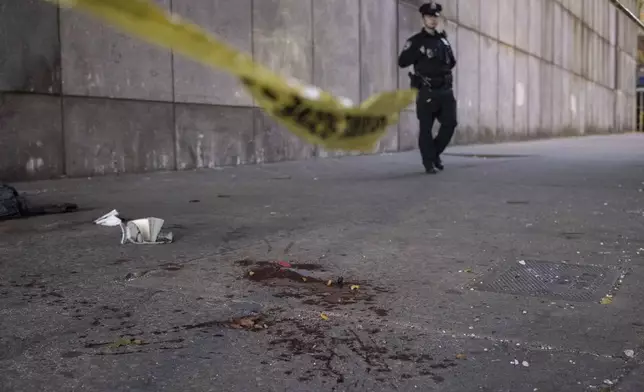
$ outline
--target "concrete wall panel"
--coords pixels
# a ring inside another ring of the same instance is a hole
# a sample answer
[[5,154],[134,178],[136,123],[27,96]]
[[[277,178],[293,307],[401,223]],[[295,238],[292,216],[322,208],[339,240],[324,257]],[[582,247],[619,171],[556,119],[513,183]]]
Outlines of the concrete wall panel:
[[542,42],[542,57],[544,60],[552,62],[554,57],[554,14],[555,2],[553,1],[541,0],[542,12],[542,22],[541,26]]
[[[398,46],[398,36],[397,21],[391,17],[397,13],[397,5],[396,0],[373,0],[369,1],[361,1],[360,40],[360,60],[361,99],[365,99],[375,93],[396,89],[398,84],[398,70],[397,66]],[[376,1],[378,6],[373,6]]]
[[585,80],[576,75],[573,75],[570,91],[571,126],[575,133],[580,134],[580,135],[585,133],[586,105],[587,98],[585,92]]
[[312,5],[310,0],[263,0],[253,2],[253,46],[254,56],[256,60],[281,75],[297,79],[310,84],[313,79]]
[[516,42],[515,36],[516,22],[515,14],[516,8],[516,0],[499,0],[499,40],[507,45],[514,46]]
[[563,104],[564,106],[563,85],[564,71],[555,65],[552,69],[551,90],[550,88],[552,104],[552,125],[550,129],[553,135],[561,135],[564,121]]
[[479,65],[480,69],[479,84],[479,105],[480,111],[478,133],[479,140],[488,141],[493,141],[496,135],[498,124],[498,93],[499,71],[499,46],[498,42],[492,39],[482,36],[480,39],[480,56]]
[[458,142],[470,142],[476,140],[479,124],[479,57],[480,35],[468,29],[462,28],[458,28],[458,59],[456,72],[459,76],[457,88],[458,114],[458,119],[459,123],[457,135],[455,137]]
[[458,0],[458,22],[462,25],[472,29],[479,30],[481,23],[482,7],[487,0]]
[[488,36],[493,38],[498,39],[500,26],[499,19],[500,12],[499,9],[499,0],[479,0],[482,2],[480,8],[480,31],[484,34]]
[[257,163],[267,163],[294,160],[303,160],[316,156],[316,147],[304,141],[285,129],[272,118],[265,114],[265,112],[257,108],[254,114],[254,132],[255,158]]
[[499,74],[498,97],[498,121],[497,138],[500,140],[506,140],[510,139],[514,131],[515,90],[515,74],[514,70],[515,64],[515,50],[511,47],[501,44],[499,47]]
[[541,92],[542,88],[541,73],[541,62],[537,57],[529,56],[528,59],[528,94],[527,92],[529,109],[528,110],[528,135],[531,137],[536,137],[542,132],[543,132],[541,120]]
[[530,48],[530,40],[529,36],[530,32],[530,21],[531,17],[530,12],[530,0],[515,0],[515,46],[520,49],[527,52]]
[[[391,15],[397,15],[397,0],[372,0],[360,2],[360,98],[363,100],[378,92],[394,90],[398,85],[398,70],[396,61],[398,54],[398,29],[397,20]],[[378,152],[394,152],[398,150],[398,125],[393,125],[389,130],[386,136],[381,139],[378,146]],[[373,6],[376,1],[378,6]]]
[[577,130],[574,129],[572,125],[573,118],[572,109],[572,104],[576,99],[572,93],[573,75],[568,71],[562,70],[561,91],[562,91],[561,108],[561,124],[562,134],[569,135],[577,134]]
[[584,27],[579,19],[573,17],[572,22],[572,48],[570,48],[570,51],[572,59],[572,70],[578,74],[582,74],[583,70],[584,58],[584,43],[583,39],[584,37],[583,30],[584,32]]
[[[400,2],[398,6],[398,52],[400,53],[407,39],[419,32],[421,28],[420,19],[417,7],[403,2]],[[405,69],[399,69],[398,74],[398,84],[400,88],[409,88],[410,84],[408,73],[412,71],[414,67],[410,67]],[[415,111],[415,106],[411,105],[407,110]]]
[[585,0],[580,1],[576,0],[569,0],[569,2],[568,7],[567,7],[574,16],[579,19],[583,18],[583,10],[584,2]]
[[562,65],[565,69],[570,71],[574,69],[574,36],[575,22],[569,11],[562,12],[562,34],[559,40],[561,43],[563,53],[562,54]]
[[547,62],[541,60],[540,65],[541,72],[540,77],[541,86],[540,93],[541,98],[540,103],[541,109],[540,113],[541,121],[541,132],[539,136],[543,136],[544,137],[551,132],[553,125],[553,111],[552,88],[554,75],[553,74],[554,66]]
[[590,78],[592,58],[591,55],[591,35],[593,34],[591,30],[585,26],[582,26],[582,51],[583,55],[581,61],[582,61],[581,68],[581,75],[586,78]]
[[[446,34],[455,56],[458,56],[459,51],[458,38],[458,34],[459,26],[455,23],[449,22],[445,27],[445,32]],[[458,88],[459,78],[458,72],[453,72],[454,84],[454,91],[457,91]],[[457,63],[461,60],[457,58]]]
[[179,170],[202,168],[209,168],[254,163],[255,159],[253,108],[187,104],[177,104],[175,109],[176,117],[175,126],[176,138],[177,166]]
[[417,149],[418,145],[419,123],[415,112],[407,111],[403,111],[400,115],[400,120],[398,125],[399,139],[399,151],[407,151]]
[[[313,84],[335,95],[348,98],[356,103],[360,101],[360,63],[360,2],[353,0],[328,0],[321,2],[312,2],[313,8],[313,50]],[[318,155],[322,157],[346,155],[346,152],[336,151],[328,152],[319,148]]]
[[6,94],[0,94],[0,179],[7,181],[46,179],[60,176],[64,174],[64,165],[63,158],[64,154],[60,97],[42,95]]
[[327,0],[313,2],[313,39],[314,43],[313,64],[313,83],[317,86],[336,95],[348,98],[357,103],[360,99],[360,5],[358,1],[352,0]]
[[87,176],[120,173],[144,172],[162,170],[171,170],[175,168],[173,117],[172,103],[166,103],[118,100],[78,97],[80,98],[64,98],[63,102],[66,152],[66,173],[70,176]]
[[56,7],[40,0],[11,0],[0,2],[0,37],[4,37],[0,42],[0,91],[31,92],[49,94],[59,94],[61,89],[60,62],[60,45],[58,37],[58,16]]
[[581,17],[582,21],[592,29],[591,23],[592,15],[592,3],[591,5],[592,0],[586,0],[586,1],[582,6],[582,12]]
[[528,91],[529,83],[529,77],[528,56],[522,52],[517,51],[515,54],[515,94],[514,127],[514,133],[513,138],[524,139],[528,138],[530,104]]
[[608,39],[611,45],[614,46],[617,44],[617,24],[618,12],[616,8],[611,6],[608,11],[607,17],[608,21]]
[[[60,9],[60,30],[61,40],[63,93],[71,95],[121,98],[164,101],[172,101],[172,68],[170,52],[152,45],[116,30],[96,18],[72,9]],[[160,5],[169,9],[170,0],[156,0]]]
[[563,17],[564,10],[560,4],[555,2],[553,8],[552,20],[553,26],[553,33],[555,38],[553,41],[553,60],[554,64],[558,66],[563,67],[563,57],[565,50],[565,42],[562,38],[564,34]]
[[544,9],[543,4],[543,0],[530,0],[529,7],[529,28],[528,26],[529,52],[533,55],[538,57],[542,56],[542,41],[544,35],[542,30],[543,18],[543,13]]
[[[223,72],[218,71],[177,54],[173,55],[174,66],[174,98],[176,102],[204,103],[222,105],[252,106],[253,100],[243,89],[237,79]],[[251,0],[237,0],[232,2],[228,0],[172,0],[172,10],[208,30],[227,43],[242,51],[251,54],[252,50]],[[225,8],[227,12],[220,12]]]

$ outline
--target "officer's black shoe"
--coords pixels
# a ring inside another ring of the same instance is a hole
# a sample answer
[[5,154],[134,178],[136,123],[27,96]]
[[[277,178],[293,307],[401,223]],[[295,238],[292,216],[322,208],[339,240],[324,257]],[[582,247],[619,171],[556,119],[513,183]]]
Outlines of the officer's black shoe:
[[430,167],[426,167],[425,170],[426,174],[436,174],[439,172],[432,166],[428,166]]
[[440,160],[439,160],[434,163],[434,167],[439,170],[442,171],[444,170],[444,166]]

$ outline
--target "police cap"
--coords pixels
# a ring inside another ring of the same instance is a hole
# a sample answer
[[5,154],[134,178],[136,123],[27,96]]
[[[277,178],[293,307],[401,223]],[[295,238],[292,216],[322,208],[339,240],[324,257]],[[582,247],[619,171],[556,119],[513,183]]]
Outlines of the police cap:
[[422,5],[419,9],[419,11],[423,16],[427,15],[432,16],[440,16],[440,14],[442,10],[442,5],[434,2],[432,1],[433,2],[426,3]]

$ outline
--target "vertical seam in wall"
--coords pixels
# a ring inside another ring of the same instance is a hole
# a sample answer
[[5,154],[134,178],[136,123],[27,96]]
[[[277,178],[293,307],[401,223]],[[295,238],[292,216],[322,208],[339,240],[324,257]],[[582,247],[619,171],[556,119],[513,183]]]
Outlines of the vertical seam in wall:
[[[482,121],[481,120],[482,116],[481,103],[481,83],[482,67],[480,66],[482,58],[482,49],[483,35],[478,34],[477,56],[479,65],[477,71],[478,75],[477,76],[477,99],[478,103],[477,114],[477,125],[475,130],[475,134],[478,133],[480,134]],[[482,0],[479,0],[478,31],[482,30],[481,16],[482,10]]]
[[[311,85],[316,85],[315,74],[315,26],[314,9],[313,0],[309,0],[310,8],[310,19],[311,23],[310,27],[311,37]],[[315,144],[313,151],[313,158],[316,158],[320,156],[320,146]]]
[[364,98],[362,90],[363,81],[362,58],[362,38],[363,40],[362,31],[362,10],[363,0],[358,0],[358,70],[359,74],[358,95],[359,100],[361,103]]
[[618,114],[618,102],[620,79],[619,81],[620,75],[619,58],[620,54],[619,43],[620,16],[619,10],[615,9],[615,42],[614,79],[614,89],[615,93],[614,98],[614,111],[613,109],[614,117],[614,132],[618,133],[620,128]]
[[517,131],[516,127],[517,117],[517,104],[516,106],[517,98],[516,100],[517,92],[517,52],[516,48],[518,48],[517,41],[517,17],[518,9],[517,2],[515,1],[513,2],[514,12],[513,20],[514,24],[514,29],[513,33],[514,39],[514,45],[512,46],[513,52],[513,59],[512,63],[513,71],[513,81],[512,79],[513,87],[512,103],[513,111],[512,110],[513,117],[513,122],[512,126],[513,132],[516,136]]
[[532,54],[530,48],[530,36],[532,21],[530,9],[530,0],[528,0],[527,3],[528,13],[527,11],[528,24],[527,28],[528,32],[527,48],[527,52],[528,52],[526,57],[527,61],[527,75],[526,88],[524,89],[526,92],[527,116],[526,121],[526,137],[529,138],[531,137],[531,129],[530,131],[531,117],[531,90],[530,86],[531,82],[531,77],[530,73],[531,63]]
[[[254,164],[260,164],[259,158],[257,152],[257,142],[258,134],[257,127],[258,116],[257,109],[255,103],[255,98],[251,96],[251,102],[252,134],[252,138],[253,154],[252,158]],[[255,22],[254,18],[255,0],[250,0],[250,43],[251,57],[254,61],[256,58],[254,36],[255,36],[254,27]]]
[[63,175],[67,175],[67,151],[65,119],[63,81],[63,54],[61,26],[61,7],[57,7],[57,12],[56,16],[57,20],[57,26],[58,42],[59,46],[58,50],[59,56],[59,77],[60,89],[59,93],[60,101],[59,103],[61,132],[61,139],[62,171]]
[[[176,94],[175,87],[176,83],[175,78],[175,71],[174,50],[170,50],[171,79],[171,91],[172,97],[171,101],[172,109],[172,139],[173,143],[174,163],[174,170],[177,171],[179,170],[179,157],[178,136],[176,108]],[[170,0],[170,11],[174,13],[173,4],[173,0]]]
[[497,101],[495,103],[496,113],[496,121],[494,133],[494,139],[497,139],[501,116],[501,111],[499,107],[500,93],[500,73],[501,48],[500,25],[500,1],[497,4],[497,10],[496,37],[491,37],[497,45],[497,49],[496,78],[496,96],[493,98]]
[[[395,32],[395,38],[396,56],[400,53],[400,5],[398,0],[393,0],[395,7],[395,23],[396,27]],[[402,111],[397,125],[397,146],[396,151],[399,152],[401,151],[401,130],[402,126],[401,119],[402,115],[406,115],[404,111]],[[400,90],[400,70],[396,61],[396,76],[396,88]]]

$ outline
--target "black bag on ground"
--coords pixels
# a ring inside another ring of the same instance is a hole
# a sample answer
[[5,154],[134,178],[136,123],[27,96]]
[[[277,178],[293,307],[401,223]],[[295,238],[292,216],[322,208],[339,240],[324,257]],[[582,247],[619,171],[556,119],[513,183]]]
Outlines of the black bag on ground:
[[16,189],[6,184],[0,183],[0,220],[17,218],[26,214],[27,207],[26,206],[26,201],[20,195]]

